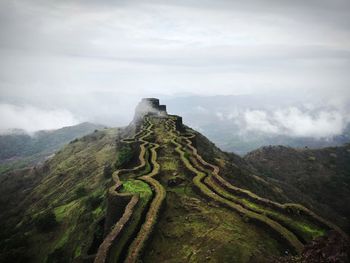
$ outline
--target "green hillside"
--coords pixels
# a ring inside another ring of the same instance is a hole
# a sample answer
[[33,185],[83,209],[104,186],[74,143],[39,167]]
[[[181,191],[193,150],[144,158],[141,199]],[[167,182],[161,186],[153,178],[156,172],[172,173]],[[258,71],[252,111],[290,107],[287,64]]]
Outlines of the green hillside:
[[310,149],[306,148],[300,149],[294,149],[289,147],[279,146],[270,146],[261,148],[250,153],[245,156],[245,160],[250,163],[265,180],[273,181],[275,185],[282,189],[287,197],[314,209],[325,217],[327,217],[335,222],[348,232],[350,231],[350,145],[346,145],[339,147],[329,147],[321,149]]
[[301,259],[310,243],[322,239],[327,247],[328,233],[336,233],[336,242],[347,243],[347,235],[330,220],[325,220],[304,206],[292,202],[291,198],[283,192],[279,185],[255,175],[249,163],[237,156],[223,152],[197,132],[182,124],[182,117],[166,114],[162,111],[145,114],[124,129],[105,129],[76,140],[65,146],[41,167],[11,172],[0,178],[0,204],[3,212],[0,216],[1,230],[0,256],[1,262],[93,262],[97,263],[134,262],[276,262]]

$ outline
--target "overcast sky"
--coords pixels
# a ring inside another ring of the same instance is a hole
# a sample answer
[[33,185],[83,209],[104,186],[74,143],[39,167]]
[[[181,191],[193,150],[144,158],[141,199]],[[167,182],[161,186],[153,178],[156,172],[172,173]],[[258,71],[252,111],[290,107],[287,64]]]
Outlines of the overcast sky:
[[[310,98],[310,104],[315,97],[338,108],[342,119],[349,120],[349,112],[342,110],[343,105],[350,102],[350,0],[266,0],[228,1],[214,0],[209,1],[179,0],[170,1],[96,0],[0,0],[0,130],[11,128],[22,128],[31,130],[55,128],[83,121],[90,121],[113,125],[128,124],[137,101],[142,97],[157,96],[161,98],[169,98],[187,94],[207,95],[268,94],[283,94]],[[264,113],[253,112],[248,119],[262,118]]]

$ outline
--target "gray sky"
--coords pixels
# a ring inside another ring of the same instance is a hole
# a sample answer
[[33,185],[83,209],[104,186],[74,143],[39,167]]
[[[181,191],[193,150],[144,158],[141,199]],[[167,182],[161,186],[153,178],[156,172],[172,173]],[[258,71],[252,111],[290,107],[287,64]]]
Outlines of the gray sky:
[[[343,110],[343,105],[350,102],[350,0],[298,0],[196,1],[186,0],[162,1],[52,0],[1,0],[0,8],[0,130],[18,127],[32,131],[38,129],[55,128],[83,121],[91,121],[115,125],[128,123],[137,101],[142,97],[156,96],[166,98],[187,94],[207,95],[268,94],[283,94],[310,98],[310,104],[316,98],[334,106],[344,120],[349,120],[349,112]],[[258,126],[265,113],[250,111],[249,119],[255,120]],[[300,115],[297,110],[289,114],[294,118]]]

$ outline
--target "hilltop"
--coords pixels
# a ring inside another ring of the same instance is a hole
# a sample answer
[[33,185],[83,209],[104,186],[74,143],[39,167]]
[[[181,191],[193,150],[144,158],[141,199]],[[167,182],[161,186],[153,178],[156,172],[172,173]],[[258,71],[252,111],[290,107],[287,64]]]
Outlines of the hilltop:
[[[0,186],[0,204],[3,212],[0,216],[1,230],[0,259],[4,262],[92,262],[190,262],[288,262],[305,259],[311,262],[319,257],[333,258],[345,263],[348,238],[343,229],[335,225],[337,214],[325,219],[319,216],[319,210],[314,211],[307,204],[303,206],[295,202],[298,198],[287,192],[280,185],[260,173],[249,158],[244,159],[234,154],[223,152],[201,134],[183,124],[182,117],[168,114],[165,106],[160,105],[158,98],[143,99],[137,107],[133,121],[128,127],[105,129],[75,140],[65,146],[41,166],[29,169],[13,171],[1,177]],[[333,250],[328,249],[331,243]]]

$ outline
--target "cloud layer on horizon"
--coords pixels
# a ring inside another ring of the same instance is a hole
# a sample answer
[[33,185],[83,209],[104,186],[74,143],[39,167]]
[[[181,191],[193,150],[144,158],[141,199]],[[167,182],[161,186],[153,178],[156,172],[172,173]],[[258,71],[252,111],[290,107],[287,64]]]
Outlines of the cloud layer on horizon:
[[[199,5],[197,1],[170,0],[129,1],[91,0],[87,1],[21,0],[15,1],[5,0],[0,2],[0,103],[17,106],[29,105],[42,111],[60,109],[71,114],[72,118],[113,125],[126,125],[130,120],[137,101],[142,97],[156,96],[163,97],[181,94],[209,95],[262,94],[260,95],[279,93],[302,97],[321,97],[336,101],[349,101],[350,61],[350,2],[346,0],[323,0],[299,1],[255,0],[242,2],[223,0],[214,1],[204,0]],[[3,126],[18,125],[23,126],[22,118],[18,112],[19,124],[3,119]],[[305,121],[305,125],[322,125],[314,121],[310,122]],[[57,126],[65,124],[57,118]],[[295,114],[290,113],[288,118],[293,118]],[[52,126],[48,120],[47,127]]]
[[80,120],[76,119],[69,111],[60,109],[50,110],[45,110],[41,109],[31,106],[18,106],[7,104],[0,104],[0,134],[9,132],[12,128],[22,129],[29,133],[34,132],[40,130],[48,130],[60,128],[65,126],[69,126],[73,125],[78,124]]

